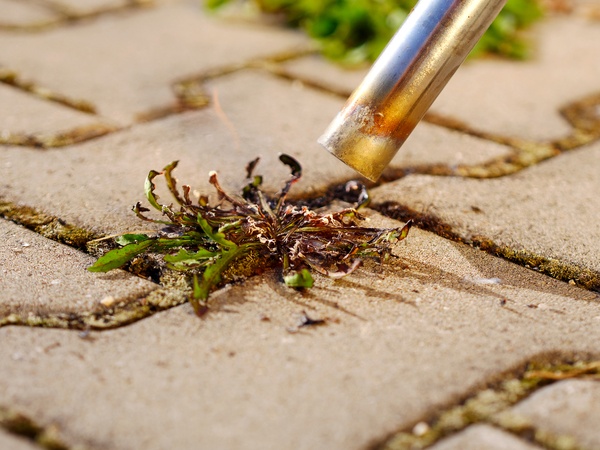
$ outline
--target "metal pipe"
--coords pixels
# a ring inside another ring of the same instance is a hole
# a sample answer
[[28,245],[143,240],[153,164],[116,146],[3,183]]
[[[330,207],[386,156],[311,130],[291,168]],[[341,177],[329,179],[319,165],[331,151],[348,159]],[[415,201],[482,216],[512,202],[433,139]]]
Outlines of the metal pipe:
[[376,181],[454,73],[503,7],[507,0],[420,0],[375,63],[361,84],[355,91],[319,140],[323,146],[341,160],[369,179]]

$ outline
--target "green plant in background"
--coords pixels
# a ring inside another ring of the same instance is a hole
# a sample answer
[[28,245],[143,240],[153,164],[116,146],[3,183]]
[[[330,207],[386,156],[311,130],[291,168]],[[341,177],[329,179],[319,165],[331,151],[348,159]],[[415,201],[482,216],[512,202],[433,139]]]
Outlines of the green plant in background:
[[[291,169],[291,177],[277,195],[269,196],[260,189],[263,177],[251,175],[259,159],[248,164],[247,175],[250,181],[243,190],[240,197],[232,197],[221,188],[215,172],[210,173],[210,181],[218,194],[218,203],[212,207],[207,196],[199,196],[195,204],[190,197],[191,187],[184,184],[180,193],[172,173],[178,162],[171,163],[160,172],[151,170],[145,182],[145,194],[150,205],[161,213],[168,220],[155,220],[144,215],[148,210],[138,202],[133,209],[139,219],[161,224],[166,227],[154,236],[143,234],[125,234],[116,238],[117,247],[102,256],[88,270],[95,272],[104,272],[124,266],[139,255],[151,253],[160,254],[169,269],[191,273],[193,277],[193,293],[190,300],[198,316],[207,310],[206,301],[212,289],[221,283],[226,273],[237,265],[248,266],[256,273],[268,267],[280,267],[285,284],[294,288],[310,288],[313,284],[311,269],[335,279],[350,274],[359,266],[362,258],[374,258],[383,262],[390,256],[392,245],[406,237],[411,226],[410,222],[398,229],[377,229],[358,226],[362,217],[356,209],[345,209],[338,212],[323,214],[289,203],[287,197],[289,190],[301,177],[301,168],[297,161],[288,155],[281,155],[279,159]],[[155,190],[154,178],[163,175],[168,189],[178,206],[161,204]],[[354,181],[346,184],[347,190],[357,193],[357,209],[368,202],[368,195],[363,185]]]
[[[374,60],[380,53],[416,3],[416,0],[244,0],[254,2],[263,12],[279,15],[287,25],[301,28],[318,41],[324,55],[334,60],[347,64],[355,64]],[[507,4],[475,49],[472,54],[493,53],[513,58],[525,58],[528,54],[528,47],[519,32],[541,17],[542,12],[537,0],[508,0]],[[205,0],[207,8],[216,9],[235,0]]]
[[531,54],[527,42],[522,36],[522,31],[538,20],[542,17],[542,10],[538,1],[534,0],[508,0],[506,5],[473,50],[472,55],[476,55],[484,53],[492,53],[516,59],[525,59]]

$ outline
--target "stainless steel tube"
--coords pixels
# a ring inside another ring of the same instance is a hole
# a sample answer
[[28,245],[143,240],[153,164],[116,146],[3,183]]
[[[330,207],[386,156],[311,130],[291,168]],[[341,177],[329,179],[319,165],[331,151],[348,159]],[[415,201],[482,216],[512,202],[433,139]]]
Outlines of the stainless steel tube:
[[319,140],[321,144],[337,157],[369,179],[376,181],[451,77],[503,7],[507,0],[420,0],[399,30],[377,60],[364,80],[348,100],[343,110],[339,113]]

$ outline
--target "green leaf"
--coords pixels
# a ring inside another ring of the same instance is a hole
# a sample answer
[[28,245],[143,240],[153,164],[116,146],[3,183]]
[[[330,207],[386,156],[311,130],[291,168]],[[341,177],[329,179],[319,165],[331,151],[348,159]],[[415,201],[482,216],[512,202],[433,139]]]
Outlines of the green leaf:
[[150,204],[156,209],[162,212],[163,208],[158,202],[158,196],[154,194],[154,190],[156,187],[154,183],[153,184],[153,179],[162,173],[152,170],[151,170],[146,178],[144,188],[146,196]]
[[174,255],[165,255],[163,259],[167,263],[168,267],[177,270],[184,271],[189,269],[206,263],[208,259],[213,258],[218,254],[205,249],[201,249],[196,252],[190,252],[184,249],[180,249],[178,253]]
[[193,295],[190,301],[196,313],[198,314],[201,307],[201,303],[208,299],[211,289],[219,284],[221,280],[221,276],[224,271],[234,259],[241,256],[246,252],[246,248],[236,246],[236,248],[222,253],[221,257],[212,264],[206,267],[203,273],[200,283],[195,275],[194,280]]
[[144,252],[156,243],[154,239],[149,239],[136,243],[131,243],[121,248],[112,250],[102,256],[91,266],[87,270],[91,272],[107,272],[122,266],[138,255]]
[[297,272],[294,272],[284,276],[284,281],[287,286],[294,288],[309,288],[313,287],[314,281],[308,269],[305,268]]
[[187,245],[194,243],[194,238],[190,237],[184,235],[184,236],[169,238],[161,238],[156,241],[156,245],[154,250],[159,251],[167,250],[182,246]]
[[144,241],[149,239],[149,236],[145,234],[125,234],[115,238],[116,243],[121,246],[124,246],[130,244]]
[[198,300],[206,300],[208,297],[208,293],[204,293],[203,290],[200,285],[198,280],[198,276],[194,273],[193,282],[193,296],[191,300],[195,311],[197,311],[198,307]]
[[201,249],[196,252],[190,252],[184,249],[180,249],[176,255],[165,255],[164,260],[167,262],[180,262],[190,260],[195,260],[206,259],[214,257],[218,254],[204,249]]
[[197,220],[198,223],[207,236],[215,242],[220,245],[227,249],[234,249],[238,246],[233,242],[226,239],[224,234],[219,232],[215,232],[207,221],[202,216],[198,215]]

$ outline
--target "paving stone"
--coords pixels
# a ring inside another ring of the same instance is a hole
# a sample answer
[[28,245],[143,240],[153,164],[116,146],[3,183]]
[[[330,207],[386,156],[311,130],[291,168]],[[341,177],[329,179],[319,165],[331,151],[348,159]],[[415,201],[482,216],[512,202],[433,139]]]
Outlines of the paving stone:
[[[88,229],[116,234],[127,230],[147,229],[148,225],[140,222],[131,211],[131,206],[144,198],[143,183],[150,169],[160,169],[175,159],[181,161],[176,173],[178,179],[203,193],[212,193],[215,189],[207,183],[209,170],[217,170],[225,187],[236,192],[245,184],[245,165],[259,154],[264,159],[256,171],[265,175],[265,184],[276,192],[289,177],[289,169],[277,161],[278,152],[286,152],[298,158],[304,166],[306,176],[295,192],[321,190],[330,183],[353,177],[354,172],[326,152],[317,144],[314,130],[323,122],[319,121],[339,108],[339,100],[311,91],[295,91],[290,84],[266,75],[245,74],[226,79],[212,85],[219,91],[221,105],[240,137],[240,145],[213,107],[137,126],[131,129],[80,145],[42,152],[23,148],[6,147],[0,150],[0,167],[8,168],[0,183],[0,197],[31,206]],[[281,112],[292,107],[297,113],[288,115]],[[36,172],[36,183],[32,183],[29,175]],[[272,100],[265,103],[265,93],[270,93]],[[165,202],[171,201],[168,193],[162,195]]]
[[309,41],[299,33],[273,28],[245,27],[207,18],[199,4],[177,3],[154,8],[139,10],[128,14],[103,16],[94,21],[29,35],[3,33],[0,57],[5,65],[44,86],[68,96],[87,100],[96,105],[100,113],[125,123],[133,121],[138,113],[172,104],[174,100],[170,87],[171,83],[179,78],[199,73],[209,69],[294,49]]
[[[243,74],[207,84],[207,90],[215,89],[223,106],[224,111],[232,121],[242,143],[252,139],[254,135],[261,132],[269,136],[276,136],[280,129],[286,131],[287,147],[295,143],[298,148],[316,148],[314,143],[343,104],[343,100],[332,98],[325,95],[317,96],[312,93],[312,89],[297,83],[285,84],[271,82],[267,83],[249,74]],[[390,166],[395,169],[407,169],[423,165],[442,164],[453,166],[463,163],[480,164],[506,154],[509,150],[504,146],[424,123],[418,126],[413,135],[409,138],[410,146],[393,160]],[[318,147],[327,157],[318,157],[319,164],[314,168],[329,167],[338,167],[337,161],[330,157],[327,151]],[[307,123],[307,128],[303,129],[294,124],[301,119]],[[270,120],[261,120],[259,114],[265,114]],[[254,120],[240,123],[250,115]],[[326,178],[334,178],[336,174],[326,174]],[[356,178],[357,173],[344,171]],[[282,111],[293,111],[282,116]],[[284,121],[286,117],[294,122]],[[269,129],[261,130],[268,125]]]
[[73,14],[89,14],[101,10],[113,8],[117,8],[129,5],[136,2],[129,0],[53,0],[53,4],[61,6]]
[[[55,423],[68,445],[87,443],[94,448],[227,448],[250,449],[292,448],[362,449],[398,428],[422,419],[442,405],[454,404],[473,391],[549,351],[568,359],[595,354],[600,333],[600,306],[596,295],[518,267],[461,244],[415,229],[397,249],[390,265],[368,264],[350,277],[336,281],[317,276],[315,289],[300,293],[284,287],[275,274],[266,274],[241,285],[226,287],[213,296],[213,311],[201,321],[186,304],[123,328],[89,335],[85,340],[73,331],[8,327],[0,328],[0,405],[9,403],[43,423]],[[298,328],[304,313],[312,319],[326,319],[326,325]],[[372,226],[393,226],[399,223],[371,215]],[[540,301],[548,305],[545,309],[527,307]],[[484,281],[492,276],[502,280],[496,284]]]
[[[292,83],[255,71],[246,71],[211,82],[206,88],[218,92],[219,102],[231,125],[224,121],[213,107],[145,124],[80,145],[42,152],[21,148],[0,148],[0,167],[8,168],[0,183],[0,197],[31,206],[88,229],[110,233],[117,233],[143,226],[130,211],[131,205],[143,199],[143,182],[149,170],[160,169],[173,160],[181,161],[176,173],[178,179],[204,193],[215,191],[207,182],[209,170],[218,170],[223,185],[236,192],[246,183],[244,166],[258,155],[264,158],[256,172],[265,175],[265,185],[273,191],[278,190],[289,175],[289,169],[276,160],[280,151],[298,158],[304,168],[304,177],[291,193],[314,195],[331,185],[356,177],[356,173],[332,156],[315,142],[326,123],[342,105],[339,99],[307,88],[299,89]],[[427,125],[413,135],[414,147],[420,153],[410,156],[404,166],[428,161],[454,163],[468,154],[472,159],[475,152],[490,156],[497,154],[501,147]],[[30,183],[29,174],[35,170],[37,183]],[[64,193],[70,193],[67,202]]]
[[529,61],[517,62],[489,59],[462,66],[432,107],[434,111],[452,116],[467,123],[474,128],[499,134],[539,140],[551,140],[571,133],[570,127],[559,114],[559,108],[582,97],[595,93],[600,89],[600,61],[595,57],[600,51],[600,28],[598,24],[577,16],[549,18],[536,26],[534,36],[536,48],[535,57]]
[[84,270],[96,260],[78,251],[42,237],[38,234],[4,220],[0,219],[0,234],[2,241],[0,248],[0,319],[13,313],[26,317],[29,313],[39,315],[60,312],[66,313],[88,311],[98,306],[99,302],[109,297],[113,298],[115,302],[140,298],[159,286],[121,271],[105,275],[93,274]]
[[425,176],[410,176],[371,191],[375,202],[395,201],[419,211],[434,214],[450,225],[455,232],[467,239],[479,236],[515,250],[524,250],[546,257],[587,268],[595,272],[600,273],[600,225],[597,212],[600,208],[600,200],[596,194],[600,189],[600,180],[597,175],[597,163],[600,159],[600,142],[559,156],[513,175],[495,179],[482,180]]
[[280,65],[284,72],[294,77],[305,80],[308,82],[314,82],[337,93],[345,97],[349,96],[357,87],[367,74],[369,69],[368,65],[353,68],[337,65],[318,55],[311,55],[282,63]]
[[[431,125],[422,121],[415,129],[396,156],[389,165],[391,169],[411,171],[411,167],[440,164],[445,164],[451,167],[461,164],[483,164],[495,158],[502,157],[508,153],[508,149],[502,145],[474,138],[465,134],[446,132],[443,128]],[[332,64],[320,56],[313,55],[296,59],[280,64],[281,70],[289,76],[309,83],[317,83],[322,87],[338,93],[344,100],[360,83],[369,69],[350,69]],[[334,119],[330,116],[329,121]]]
[[445,165],[452,169],[459,165],[475,165],[484,164],[494,159],[508,155],[511,151],[508,147],[489,141],[421,122],[409,137],[401,149],[389,165],[389,169],[403,170],[409,173],[414,169],[418,170],[419,167],[433,165]]
[[44,134],[49,135],[67,131],[77,127],[88,126],[102,122],[107,123],[97,117],[77,111],[53,102],[43,100],[10,86],[0,84],[0,116],[2,120],[0,133]]
[[591,380],[575,379],[558,382],[541,389],[512,408],[512,413],[529,419],[537,430],[547,432],[557,436],[571,436],[582,448],[589,449],[600,448],[600,430],[597,425],[600,421],[600,382]]
[[[126,327],[102,333],[19,327],[0,327],[0,405],[10,405],[42,423],[55,423],[70,447],[138,449],[187,448],[294,448],[363,449],[394,431],[424,419],[534,360],[598,357],[600,303],[597,295],[518,267],[468,247],[413,228],[388,267],[368,263],[350,278],[334,281],[317,276],[317,288],[306,292],[289,291],[272,272],[215,293],[213,311],[200,321],[186,304]],[[215,106],[141,125],[72,147],[45,151],[12,147],[0,147],[0,198],[28,205],[94,231],[115,233],[144,229],[128,208],[143,197],[142,182],[149,169],[159,169],[173,159],[181,159],[178,179],[206,192],[208,171],[217,168],[226,187],[240,187],[244,163],[261,153],[265,159],[259,168],[273,190],[289,172],[275,161],[278,150],[297,156],[305,168],[305,178],[296,191],[311,194],[356,175],[314,142],[343,103],[340,99],[251,70],[207,83],[209,93],[215,87],[231,126]],[[307,40],[296,33],[210,20],[190,1],[104,17],[33,35],[1,33],[0,60],[23,76],[71,97],[93,101],[104,115],[131,124],[137,114],[171,103],[170,82],[213,68],[288,49]],[[82,311],[106,296],[147,292],[155,287],[121,272],[94,275],[83,270],[93,259],[1,221],[0,268],[11,276],[0,276],[0,300],[12,311],[52,312],[58,298],[57,311]],[[563,215],[572,219],[597,190],[589,175],[599,149],[592,146],[555,161],[539,166],[538,190],[524,172],[513,178],[521,196],[527,187],[551,204],[570,198]],[[410,149],[393,164],[481,162],[505,152],[504,148],[422,124],[413,135]],[[418,192],[427,177],[411,177],[389,187],[390,197],[425,209],[434,205]],[[476,195],[471,180],[457,180],[456,195]],[[593,39],[576,47],[575,53],[598,42],[594,33],[584,26],[576,35]],[[580,87],[587,95],[595,69],[580,73]],[[299,327],[306,315],[327,322],[321,327]],[[372,214],[370,225],[394,226],[399,224]],[[561,197],[548,187],[551,174],[558,174]],[[574,184],[588,188],[579,204],[568,196],[582,194]],[[533,201],[516,196],[529,216]],[[570,157],[586,153],[589,158],[570,165]],[[35,283],[23,283],[23,273],[33,273]],[[569,102],[580,94],[569,86]],[[511,131],[497,116],[498,129]],[[592,212],[582,211],[582,220],[588,222]],[[507,186],[487,194],[496,198]],[[529,227],[547,227],[537,219]],[[95,3],[63,1],[77,6]],[[542,97],[540,111],[549,112]],[[477,207],[487,215],[487,203]],[[568,130],[551,127],[558,135]],[[588,242],[596,242],[593,228]]]
[[[511,136],[536,140],[548,140],[558,138],[571,133],[571,126],[560,116],[558,109],[564,105],[600,90],[600,61],[595,57],[600,51],[600,24],[579,16],[548,18],[534,28],[531,38],[536,48],[535,56],[530,60],[522,62],[493,58],[468,61],[457,72],[432,107],[432,112],[456,118],[474,129],[493,133],[503,136]],[[286,63],[284,67],[290,74],[328,86],[337,91],[352,92],[362,80],[367,70],[349,71],[333,67],[323,59],[312,56]],[[410,147],[407,142],[403,148]]]
[[27,3],[20,0],[0,0],[0,11],[2,11],[2,15],[0,18],[0,27],[5,26],[15,27],[31,25],[55,20],[59,18],[48,9],[34,3]]
[[36,446],[30,441],[24,438],[8,433],[4,431],[0,428],[0,448],[7,450],[39,450],[40,447]]
[[479,450],[483,449],[488,450],[536,450],[541,448],[506,432],[485,424],[479,424],[471,426],[460,432],[437,443],[429,448],[431,450]]

